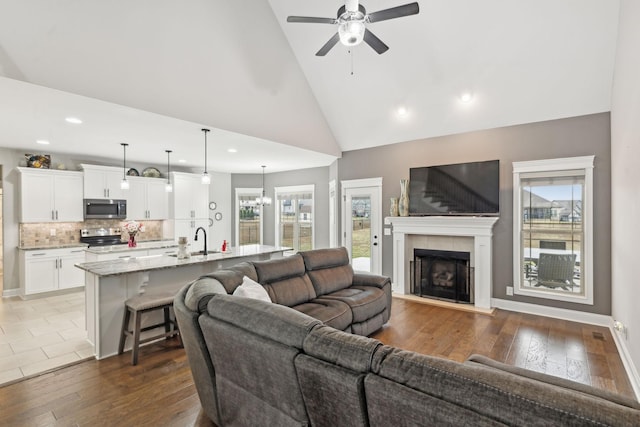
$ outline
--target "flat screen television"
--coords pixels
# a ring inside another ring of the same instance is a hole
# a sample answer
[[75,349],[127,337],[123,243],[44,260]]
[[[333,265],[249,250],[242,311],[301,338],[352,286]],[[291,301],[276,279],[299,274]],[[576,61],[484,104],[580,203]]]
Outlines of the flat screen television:
[[479,215],[494,216],[499,215],[499,175],[500,171],[499,160],[486,161],[415,168],[410,168],[409,197],[409,215],[414,216],[441,215]]

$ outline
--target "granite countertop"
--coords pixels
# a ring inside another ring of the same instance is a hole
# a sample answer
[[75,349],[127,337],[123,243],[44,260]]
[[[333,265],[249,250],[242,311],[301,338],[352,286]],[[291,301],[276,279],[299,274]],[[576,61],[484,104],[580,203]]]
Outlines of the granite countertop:
[[178,247],[178,244],[173,240],[161,240],[157,241],[146,241],[138,242],[136,247],[130,247],[126,244],[105,246],[96,246],[85,249],[88,252],[96,254],[101,254],[116,253],[129,252],[152,249],[156,249]]
[[161,255],[163,254],[130,258],[93,262],[75,264],[76,267],[99,276],[108,276],[132,273],[177,267],[210,262],[226,259],[240,258],[250,256],[282,252],[292,249],[288,247],[284,247],[265,245],[248,245],[235,248],[231,247],[226,253],[216,252],[210,253],[206,256],[202,255],[194,255],[187,259],[179,259],[175,256]]
[[40,246],[24,247],[18,247],[19,250],[27,251],[38,250],[65,249],[68,248],[87,248],[89,245],[82,243],[70,243],[68,244],[64,244]]

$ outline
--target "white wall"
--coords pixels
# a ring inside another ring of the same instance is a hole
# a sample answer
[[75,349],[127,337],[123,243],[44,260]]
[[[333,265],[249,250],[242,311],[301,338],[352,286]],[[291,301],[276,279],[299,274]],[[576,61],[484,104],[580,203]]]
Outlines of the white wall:
[[[640,156],[640,59],[640,28],[637,24],[640,20],[640,2],[633,0],[621,0],[619,34],[613,89],[611,121],[612,133],[611,147],[612,175],[612,314],[614,319],[620,321],[627,326],[627,336],[619,335],[625,346],[635,367],[640,367],[640,299],[639,273],[637,268],[640,239],[640,192],[638,188],[640,181],[640,170],[638,163]],[[640,382],[636,368],[634,373],[636,385]]]
[[18,194],[18,176],[16,171],[14,170],[21,158],[17,154],[15,150],[0,148],[0,164],[2,164],[3,206],[2,222],[3,222],[3,256],[4,271],[3,294],[7,295],[7,290],[14,289],[15,296],[19,287],[19,279],[18,256],[17,248],[19,243],[19,229],[18,225],[19,211],[18,203],[19,199]]

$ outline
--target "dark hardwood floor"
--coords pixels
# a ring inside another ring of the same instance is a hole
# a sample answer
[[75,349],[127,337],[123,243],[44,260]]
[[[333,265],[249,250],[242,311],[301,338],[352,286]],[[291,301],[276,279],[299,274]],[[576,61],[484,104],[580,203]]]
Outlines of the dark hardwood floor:
[[[100,361],[88,361],[0,388],[0,426],[130,426],[153,425],[182,426],[207,426],[211,424],[201,410],[185,354],[175,339],[143,347],[138,366],[130,366],[130,353]],[[479,353],[510,364],[574,380],[635,398],[613,340],[607,328],[499,310],[493,316],[456,310],[394,298],[390,323],[373,336],[386,344],[463,362],[471,353]]]

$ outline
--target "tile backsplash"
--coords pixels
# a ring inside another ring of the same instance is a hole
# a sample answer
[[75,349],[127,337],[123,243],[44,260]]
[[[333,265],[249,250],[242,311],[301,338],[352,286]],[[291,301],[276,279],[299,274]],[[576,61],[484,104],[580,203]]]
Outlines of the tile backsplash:
[[[123,221],[117,220],[88,220],[84,222],[56,223],[21,223],[19,227],[20,247],[25,248],[54,246],[80,243],[80,230],[87,228],[113,228],[122,226]],[[144,225],[145,231],[137,234],[136,240],[140,241],[159,240],[163,238],[163,221],[138,221]],[[123,231],[122,236],[123,242],[128,240],[128,234]]]

